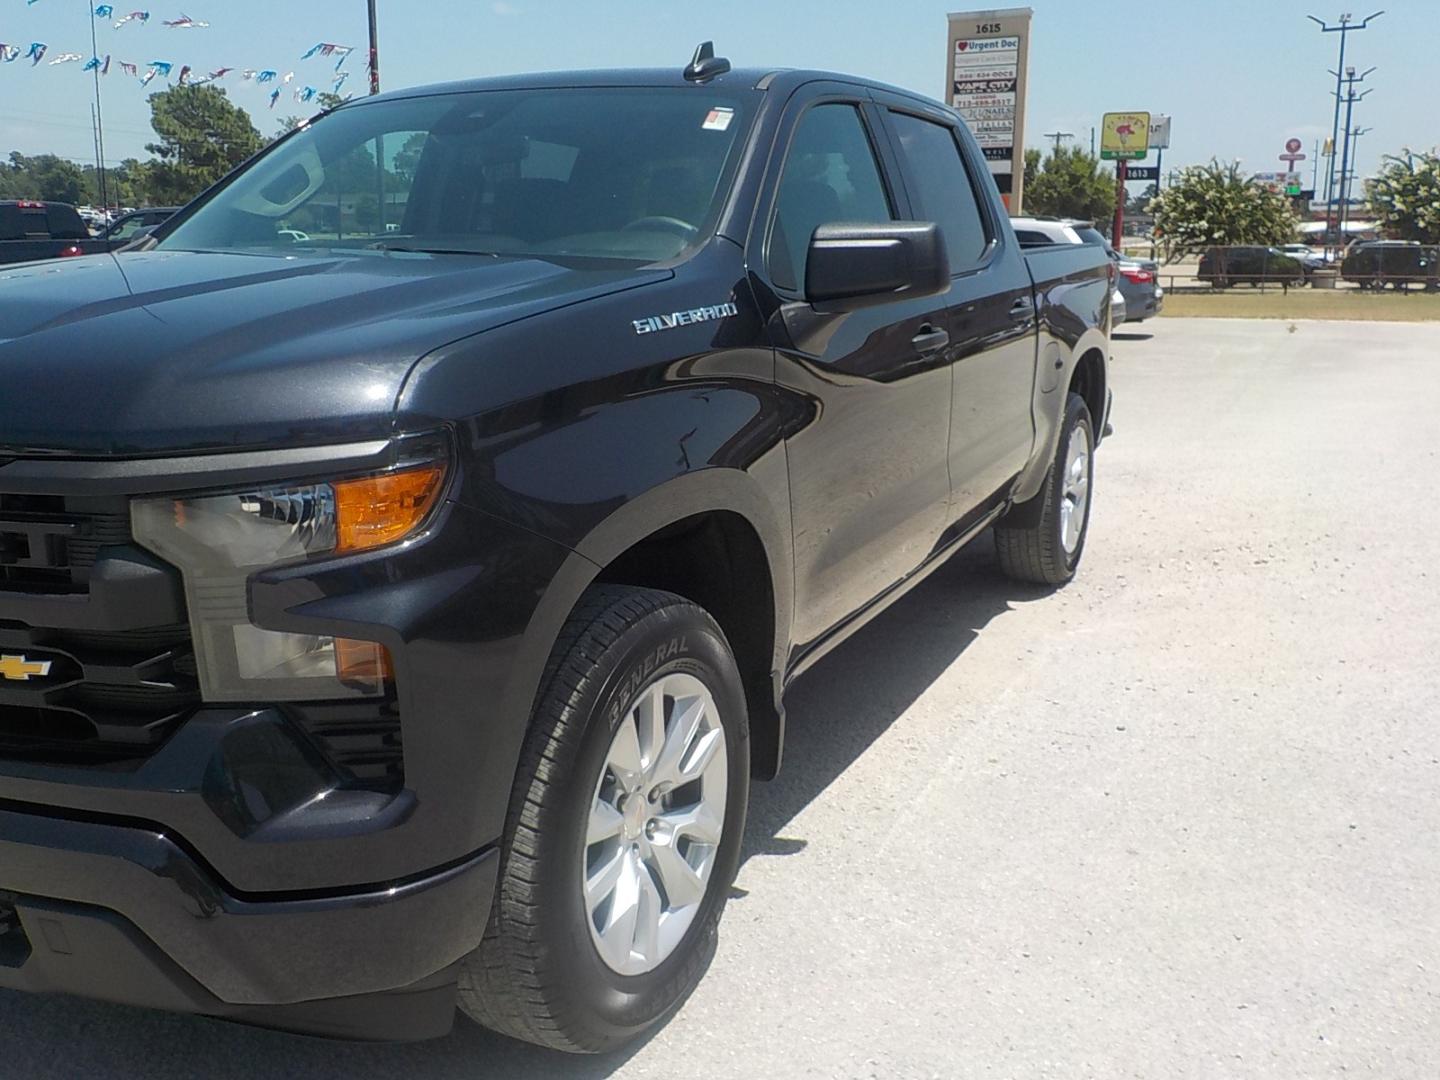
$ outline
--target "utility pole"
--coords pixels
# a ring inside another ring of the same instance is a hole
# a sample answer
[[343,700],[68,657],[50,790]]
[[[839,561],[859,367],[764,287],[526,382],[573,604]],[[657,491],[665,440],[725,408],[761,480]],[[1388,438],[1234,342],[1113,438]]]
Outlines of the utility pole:
[[1348,213],[1347,193],[1348,189],[1347,177],[1350,166],[1350,161],[1353,107],[1355,103],[1369,94],[1371,90],[1366,90],[1357,95],[1355,89],[1355,84],[1364,80],[1375,68],[1371,68],[1357,76],[1354,67],[1345,69],[1342,83],[1346,88],[1344,99],[1345,107],[1345,125],[1341,167],[1339,176],[1338,191],[1340,202],[1338,210],[1337,240],[1343,249],[1344,237],[1344,230]]
[[1090,156],[1095,158],[1095,136],[1096,130],[1093,125],[1090,130]]
[[1332,125],[1332,152],[1327,171],[1326,197],[1327,209],[1327,253],[1329,249],[1328,235],[1332,229],[1333,200],[1335,184],[1335,167],[1334,148],[1338,146],[1340,133],[1339,122],[1341,86],[1342,82],[1341,73],[1345,71],[1346,40],[1349,32],[1367,29],[1369,23],[1385,13],[1381,10],[1368,15],[1358,24],[1352,22],[1353,16],[1348,13],[1341,15],[1338,24],[1332,25],[1310,14],[1306,17],[1321,27],[1322,32],[1334,32],[1340,35],[1339,57],[1336,72],[1337,82],[1335,91],[1336,103]]
[[1075,137],[1073,133],[1059,131],[1049,133],[1043,133],[1043,137],[1054,140],[1055,144],[1055,151],[1058,155],[1062,140]]
[[370,95],[379,94],[381,90],[379,60],[378,39],[377,0],[368,0],[369,52]]
[[[101,108],[100,71],[98,66],[91,69],[94,77],[94,118],[97,167],[101,208],[106,213],[108,222],[108,186],[104,159],[103,120]],[[92,60],[98,60],[98,42],[96,34],[96,18],[92,10],[90,0],[86,0],[85,7],[92,31]]]
[[1351,146],[1351,152],[1348,172],[1342,184],[1342,210],[1345,215],[1344,220],[1348,221],[1348,211],[1353,183],[1359,171],[1358,160],[1358,142],[1360,137],[1371,132],[1373,127],[1358,127],[1348,132]]
[[[381,91],[378,40],[377,0],[368,0],[369,60],[370,95],[378,95]],[[383,135],[378,135],[375,142],[376,186],[377,205],[376,209],[377,235],[383,235],[387,230],[385,199],[385,141]]]

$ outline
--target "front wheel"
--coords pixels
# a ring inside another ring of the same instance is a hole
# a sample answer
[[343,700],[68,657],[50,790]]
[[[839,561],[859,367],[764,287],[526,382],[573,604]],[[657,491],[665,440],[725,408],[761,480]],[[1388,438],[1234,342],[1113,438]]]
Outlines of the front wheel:
[[1082,396],[1069,394],[1055,459],[1042,491],[1029,503],[1017,508],[995,525],[994,532],[998,559],[1002,572],[1017,581],[1060,586],[1073,578],[1084,550],[1090,514],[1095,442],[1092,418]]
[[586,594],[557,641],[524,747],[506,830],[497,892],[483,945],[461,966],[461,1009],[487,1027],[546,1047],[578,1053],[612,1050],[667,1017],[699,983],[717,944],[717,927],[739,860],[749,785],[748,721],[741,679],[725,635],[706,611],[678,596],[653,590],[601,585]]

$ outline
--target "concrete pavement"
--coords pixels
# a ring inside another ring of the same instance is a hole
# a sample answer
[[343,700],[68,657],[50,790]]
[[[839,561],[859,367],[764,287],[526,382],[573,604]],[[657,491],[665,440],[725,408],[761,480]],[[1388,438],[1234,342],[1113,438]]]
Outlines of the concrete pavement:
[[1080,579],[1053,595],[1001,581],[985,538],[832,656],[793,690],[785,775],[756,789],[746,855],[709,977],[673,1021],[631,1054],[602,1060],[565,1059],[492,1037],[463,1021],[449,1040],[409,1048],[338,1045],[107,1006],[0,993],[3,1077],[632,1077],[1332,1077],[1434,1078],[1440,1071],[1440,503],[1433,491],[1440,460],[1432,381],[1440,362],[1435,328],[1422,325],[1164,320],[1126,329],[1114,350],[1115,436],[1100,452],[1093,526]]

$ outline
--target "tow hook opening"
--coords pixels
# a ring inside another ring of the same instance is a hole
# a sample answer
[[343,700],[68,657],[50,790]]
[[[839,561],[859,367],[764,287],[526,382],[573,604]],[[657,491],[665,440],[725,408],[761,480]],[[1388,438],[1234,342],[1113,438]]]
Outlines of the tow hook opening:
[[28,937],[23,929],[15,903],[17,899],[13,894],[0,893],[0,968],[19,968],[27,961],[31,953],[31,947]]

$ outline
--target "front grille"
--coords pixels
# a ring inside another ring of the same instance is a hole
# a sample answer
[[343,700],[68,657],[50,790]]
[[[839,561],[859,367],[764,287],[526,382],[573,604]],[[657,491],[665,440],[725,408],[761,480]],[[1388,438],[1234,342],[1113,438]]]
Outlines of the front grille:
[[[196,659],[177,572],[132,545],[127,500],[0,494],[0,758],[52,764],[134,768],[157,751],[201,704]],[[393,695],[386,699],[298,704],[281,708],[291,722],[305,731],[350,784],[395,791],[404,785],[400,716]],[[108,619],[76,620],[77,604],[108,612],[131,623],[154,620],[158,625],[106,630]],[[100,603],[116,587],[128,588],[124,603]],[[138,598],[132,592],[137,579],[144,585]]]
[[49,667],[43,676],[24,678],[18,665],[0,683],[0,757],[60,764],[91,764],[143,759],[153,753],[201,701],[187,624],[148,629],[129,641],[120,633],[98,642],[90,635],[0,623],[0,647],[6,655],[24,658],[29,664]]
[[[153,753],[200,703],[200,695],[188,623],[179,601],[177,577],[160,569],[150,569],[144,596],[159,601],[148,608],[160,613],[159,625],[131,629],[75,628],[77,605],[99,608],[105,583],[94,573],[103,560],[139,555],[131,545],[128,502],[125,498],[0,494],[0,757],[57,764],[137,763]],[[111,604],[104,610],[133,614],[133,606]],[[134,581],[134,575],[121,572],[114,579]]]
[[87,589],[90,571],[102,546],[127,543],[130,537],[127,505],[112,499],[75,498],[47,495],[0,495],[0,590],[45,594],[82,593]]

